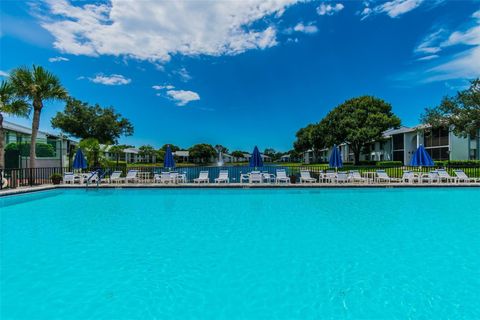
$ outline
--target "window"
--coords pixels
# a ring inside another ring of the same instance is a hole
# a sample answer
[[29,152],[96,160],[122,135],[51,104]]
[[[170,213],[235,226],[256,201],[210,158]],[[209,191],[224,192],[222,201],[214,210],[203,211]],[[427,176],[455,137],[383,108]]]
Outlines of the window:
[[439,128],[436,128],[425,130],[424,135],[424,144],[425,148],[432,147],[444,146],[448,146],[449,144],[449,131],[447,127],[443,127]]
[[449,159],[449,152],[448,147],[442,147],[438,148],[429,148],[425,150],[430,154],[430,155],[434,161],[450,160]]
[[470,144],[469,155],[469,159],[472,160],[478,160],[477,157],[477,148],[478,150],[477,141],[477,137],[476,132],[474,132],[468,137],[470,137],[469,146]]
[[404,148],[404,135],[402,134],[395,134],[397,135],[393,135],[393,150],[403,150]]
[[400,151],[393,151],[393,161],[399,161],[403,162],[404,160],[404,151],[402,150]]

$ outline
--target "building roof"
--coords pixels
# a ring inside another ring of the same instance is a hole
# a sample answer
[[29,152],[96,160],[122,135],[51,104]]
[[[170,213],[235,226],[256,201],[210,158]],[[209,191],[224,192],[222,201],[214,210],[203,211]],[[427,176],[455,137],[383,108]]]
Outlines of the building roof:
[[388,137],[392,135],[405,133],[410,132],[412,132],[416,130],[416,127],[412,128],[404,126],[399,127],[401,128],[393,129],[389,129],[383,132],[383,136],[386,137]]
[[189,157],[189,151],[187,150],[179,150],[172,153],[176,156],[183,157]]
[[[17,132],[22,134],[31,135],[32,131],[30,127],[25,126],[15,123],[4,120],[3,123],[3,128],[10,131]],[[40,130],[39,129],[38,134],[51,137],[67,139],[74,142],[79,142],[76,140],[74,140],[67,137],[65,135],[47,132],[47,131]]]

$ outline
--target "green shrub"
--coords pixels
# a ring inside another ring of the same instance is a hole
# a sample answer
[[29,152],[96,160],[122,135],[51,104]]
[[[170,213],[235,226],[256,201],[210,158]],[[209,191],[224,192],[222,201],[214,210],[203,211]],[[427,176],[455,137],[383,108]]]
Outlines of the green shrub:
[[[40,142],[36,143],[36,157],[42,158],[49,157],[54,157],[55,155],[55,151],[54,147],[50,144],[44,143],[38,143]],[[14,150],[19,152],[20,155],[25,157],[29,156],[30,150],[30,143],[9,143],[5,148],[6,151],[10,150]]]
[[436,166],[455,167],[475,167],[480,166],[480,160],[454,160],[448,161],[450,160],[447,160],[443,161],[434,161]]
[[376,163],[377,166],[386,167],[392,167],[399,166],[403,166],[403,162],[401,161],[380,161]]
[[50,177],[51,180],[53,184],[60,184],[60,182],[61,182],[63,178],[61,174],[59,173],[53,173]]

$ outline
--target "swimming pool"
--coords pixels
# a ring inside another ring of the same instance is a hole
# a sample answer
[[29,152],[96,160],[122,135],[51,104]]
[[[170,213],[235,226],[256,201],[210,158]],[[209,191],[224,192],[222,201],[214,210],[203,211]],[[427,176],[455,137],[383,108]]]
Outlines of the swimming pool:
[[380,189],[161,189],[55,190],[32,194],[0,198],[1,246],[0,301],[1,319],[328,319],[480,319],[480,213],[478,188]]

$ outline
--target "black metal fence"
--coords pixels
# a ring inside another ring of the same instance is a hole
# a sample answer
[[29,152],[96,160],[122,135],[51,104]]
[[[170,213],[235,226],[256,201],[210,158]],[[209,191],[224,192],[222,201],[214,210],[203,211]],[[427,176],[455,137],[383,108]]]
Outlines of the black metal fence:
[[[174,171],[180,173],[185,174],[189,183],[198,177],[201,171],[208,171],[210,181],[213,182],[219,175],[219,170],[228,170],[231,183],[240,182],[240,176],[256,169],[245,166],[198,166],[178,167],[172,170],[161,167],[145,166],[137,166],[122,170],[125,177],[126,171],[135,169],[143,172],[147,172],[150,179],[156,174],[166,171]],[[7,181],[7,187],[10,188],[48,184],[52,183],[52,175],[56,173],[63,176],[64,173],[74,171],[70,168],[65,168],[58,167],[54,168],[39,168],[5,169],[1,174]],[[468,165],[463,164],[461,165],[451,165],[444,167],[422,167],[424,168],[405,166],[355,166],[349,165],[338,169],[338,171],[344,171],[357,170],[363,175],[368,175],[373,176],[377,170],[385,170],[390,177],[401,178],[404,171],[408,170],[420,173],[427,173],[436,169],[444,168],[454,177],[454,169],[461,169],[470,177],[480,177],[480,165],[476,164]],[[318,178],[320,174],[334,169],[328,168],[328,165],[284,165],[280,164],[276,165],[272,164],[261,168],[255,168],[259,171],[272,174],[276,174],[276,170],[285,169],[293,184],[299,180],[300,170],[306,170],[310,171],[312,177]],[[106,179],[117,168],[100,168],[104,174]]]

